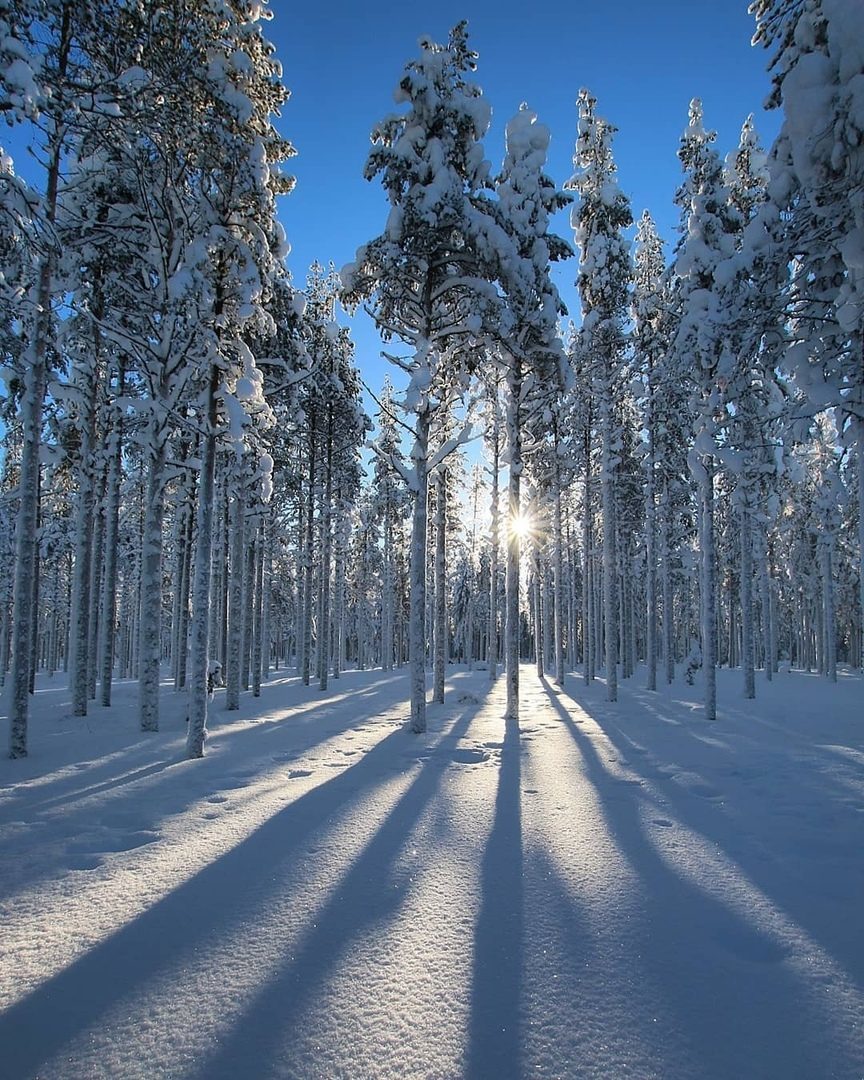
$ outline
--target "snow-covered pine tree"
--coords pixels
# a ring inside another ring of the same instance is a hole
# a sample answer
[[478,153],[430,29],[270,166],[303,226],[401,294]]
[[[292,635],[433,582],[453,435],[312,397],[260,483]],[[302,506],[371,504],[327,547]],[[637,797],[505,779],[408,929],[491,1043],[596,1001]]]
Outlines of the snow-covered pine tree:
[[722,423],[722,389],[735,358],[727,343],[727,322],[731,313],[726,310],[722,286],[726,279],[717,268],[735,254],[742,217],[732,204],[724,180],[722,163],[712,145],[716,135],[704,128],[701,102],[695,99],[690,105],[689,122],[678,151],[686,177],[675,198],[682,211],[681,239],[676,250],[676,270],[681,313],[675,344],[679,375],[691,388],[696,418],[688,463],[700,494],[700,560],[701,660],[704,682],[705,717],[712,721],[716,716],[716,666],[717,656],[715,510],[715,474],[718,466],[717,439]]
[[390,377],[386,376],[381,393],[377,424],[378,435],[374,442],[375,452],[372,481],[375,511],[381,521],[382,533],[381,653],[383,670],[389,671],[393,669],[394,660],[396,616],[395,567],[395,532],[399,521],[403,520],[408,507],[407,493],[401,473],[393,464],[395,458],[404,467],[401,456],[400,421],[398,417],[394,391]]
[[[650,213],[645,209],[637,227],[634,263],[634,284],[632,300],[634,357],[635,368],[643,380],[641,402],[646,442],[644,465],[645,472],[646,630],[646,646],[647,688],[655,691],[658,651],[657,554],[657,483],[659,462],[657,409],[658,401],[657,373],[669,345],[669,322],[667,298],[664,294],[665,268],[662,243]],[[664,627],[672,613],[663,607],[662,614]]]
[[[38,579],[37,524],[39,496],[39,463],[44,401],[54,332],[54,304],[58,293],[57,270],[59,251],[54,232],[63,157],[100,96],[94,88],[101,78],[89,71],[93,21],[98,23],[98,0],[77,4],[64,0],[22,1],[14,5],[4,4],[0,10],[0,79],[2,110],[8,123],[32,120],[40,142],[45,169],[43,189],[31,208],[41,240],[32,250],[34,270],[21,310],[28,344],[22,357],[23,381],[20,411],[23,435],[16,530],[11,646],[10,754],[14,759],[27,755],[28,696],[31,684],[35,589]],[[3,186],[5,204],[11,191],[8,180]]]
[[608,701],[617,701],[618,627],[619,607],[616,542],[616,471],[620,452],[615,423],[616,402],[621,392],[627,345],[625,332],[632,272],[628,243],[622,232],[633,223],[629,201],[618,186],[611,146],[615,128],[596,114],[596,99],[585,89],[578,97],[579,123],[574,162],[578,171],[569,184],[580,196],[572,214],[576,245],[580,250],[580,268],[577,282],[583,306],[582,344],[595,368],[594,380],[596,391],[601,447],[601,491],[603,518],[603,578],[606,680]]
[[565,357],[558,331],[558,317],[566,312],[550,274],[550,264],[573,254],[566,242],[549,231],[549,217],[571,200],[544,172],[550,139],[549,129],[537,120],[537,115],[524,104],[506,126],[506,151],[501,173],[496,182],[497,205],[495,219],[507,240],[499,239],[490,227],[490,248],[497,243],[500,281],[506,308],[498,332],[498,355],[506,386],[505,427],[507,442],[508,490],[505,624],[506,712],[509,719],[519,718],[519,579],[521,539],[517,524],[521,519],[522,427],[525,412],[548,406],[549,397],[564,388]]
[[373,146],[364,171],[369,180],[379,175],[391,206],[384,233],[359,249],[355,261],[342,271],[345,302],[356,305],[368,300],[374,320],[386,338],[398,337],[412,349],[409,359],[391,357],[410,377],[403,408],[415,417],[411,468],[405,477],[413,497],[411,556],[410,686],[412,731],[423,732],[426,726],[426,684],[425,665],[427,500],[429,472],[453,447],[447,442],[431,457],[429,440],[436,407],[447,389],[461,384],[467,354],[460,346],[482,331],[482,310],[498,302],[489,280],[489,248],[478,243],[478,214],[473,199],[489,182],[481,142],[491,115],[478,87],[466,79],[475,68],[476,54],[468,47],[466,23],[454,27],[445,46],[423,38],[419,57],[407,64],[397,92],[397,103],[408,105],[406,112],[386,117],[373,131]]
[[[859,619],[864,626],[864,493],[864,347],[864,167],[860,149],[864,136],[864,99],[859,88],[864,74],[864,10],[858,0],[752,0],[750,10],[756,21],[755,41],[774,51],[769,67],[774,85],[767,104],[783,109],[784,121],[770,156],[771,181],[767,192],[773,208],[785,217],[784,237],[788,262],[793,269],[786,296],[796,319],[798,338],[792,345],[788,359],[798,381],[816,409],[835,407],[839,409],[841,435],[855,448],[858,459]],[[864,666],[864,652],[856,661]]]

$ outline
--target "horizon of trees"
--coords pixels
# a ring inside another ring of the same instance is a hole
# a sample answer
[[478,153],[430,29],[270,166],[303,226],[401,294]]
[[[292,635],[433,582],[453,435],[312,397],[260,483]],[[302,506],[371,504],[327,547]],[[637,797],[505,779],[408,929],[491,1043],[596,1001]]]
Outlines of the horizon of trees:
[[[410,668],[411,729],[424,731],[429,670],[434,701],[442,701],[448,662],[505,671],[508,719],[518,719],[520,658],[555,677],[604,678],[608,699],[642,668],[647,688],[701,671],[706,719],[716,715],[716,665],[740,667],[745,697],[783,661],[837,679],[837,663],[864,666],[864,468],[864,188],[859,148],[864,140],[864,105],[856,96],[864,16],[845,0],[753,0],[757,42],[770,49],[774,106],[783,109],[783,128],[768,152],[746,117],[739,144],[722,159],[696,100],[681,140],[680,227],[669,264],[649,211],[635,217],[617,182],[613,128],[588,90],[580,92],[573,176],[562,189],[545,173],[549,129],[525,106],[507,124],[504,166],[493,176],[482,143],[490,118],[463,22],[443,44],[425,40],[398,83],[403,110],[374,126],[366,176],[383,184],[382,226],[341,273],[314,263],[301,289],[289,274],[276,204],[292,187],[283,167],[294,152],[272,124],[288,93],[262,24],[270,12],[252,0],[210,5],[0,0],[0,108],[9,122],[34,126],[45,175],[37,191],[0,151],[0,331],[4,375],[0,593],[0,668],[10,703],[12,757],[26,756],[28,703],[37,670],[68,675],[75,715],[109,703],[115,678],[138,678],[141,730],[158,730],[158,686],[167,663],[176,689],[189,693],[189,756],[204,753],[210,672],[219,663],[229,711],[274,668],[290,668],[322,690],[349,665]],[[394,368],[367,417],[350,328],[339,316],[363,304],[378,324]],[[582,312],[568,322],[549,267],[572,256]],[[574,245],[550,232],[550,216],[571,202]],[[372,466],[364,477],[360,455],[371,433]]]

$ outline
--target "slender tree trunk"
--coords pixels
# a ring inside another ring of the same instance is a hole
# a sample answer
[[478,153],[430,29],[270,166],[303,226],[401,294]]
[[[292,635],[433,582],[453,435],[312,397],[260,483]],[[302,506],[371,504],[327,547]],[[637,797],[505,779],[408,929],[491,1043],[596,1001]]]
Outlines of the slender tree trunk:
[[755,698],[755,687],[752,582],[753,575],[752,530],[751,514],[745,496],[740,505],[740,542],[741,546],[740,569],[740,598],[742,614],[742,662],[744,678],[744,692],[746,700]]
[[827,533],[826,527],[826,534],[820,539],[820,566],[822,582],[822,617],[824,650],[823,648],[824,661],[822,665],[825,675],[833,682],[837,682],[836,631],[836,622],[833,580],[832,576],[833,536]]
[[303,649],[302,680],[304,685],[309,685],[311,675],[313,588],[314,569],[313,565],[314,531],[315,480],[316,470],[316,444],[313,419],[310,414],[309,453],[309,484],[304,547],[303,637]]
[[139,632],[139,716],[141,731],[157,731],[159,726],[159,699],[161,644],[162,570],[164,502],[163,478],[165,459],[165,445],[160,436],[149,460],[142,535]]
[[250,542],[245,553],[245,564],[243,574],[243,622],[241,648],[241,686],[244,691],[250,688],[254,625],[256,549],[255,545],[258,528],[257,519],[252,518]]
[[[648,441],[646,491],[646,519],[645,524],[646,546],[646,659],[647,675],[646,686],[648,690],[657,691],[657,631],[658,627],[657,610],[656,504],[655,477],[656,454],[653,415],[653,393],[649,371],[648,406],[646,422]],[[664,607],[664,622],[668,618]]]
[[83,389],[86,400],[84,417],[80,432],[80,458],[78,502],[76,528],[74,574],[72,588],[72,619],[70,680],[72,694],[73,716],[87,716],[89,660],[88,654],[91,587],[94,499],[93,456],[95,428],[96,393],[97,378],[95,372],[90,372]]
[[[122,414],[118,409],[109,442],[109,460],[106,487],[105,528],[105,567],[102,600],[102,622],[103,630],[100,669],[100,702],[102,706],[110,706],[115,644],[117,603],[117,580],[120,492],[120,484],[122,469]],[[122,398],[125,391],[125,367],[121,356],[118,370],[117,395]]]
[[267,539],[266,532],[266,515],[262,514],[254,547],[255,551],[255,566],[254,575],[255,583],[253,648],[252,655],[252,689],[253,697],[260,697],[261,691],[261,679],[263,648],[262,636],[264,603],[263,599],[264,583],[264,564]]
[[[563,555],[562,500],[560,466],[556,456],[553,511],[554,545],[554,647],[555,681],[558,686],[563,687],[565,683],[564,616]],[[556,422],[555,433],[556,451],[557,453],[558,432]]]
[[439,468],[436,484],[434,595],[434,649],[433,702],[444,703],[447,648],[446,566],[446,470],[442,464]]
[[490,587],[487,641],[487,659],[490,682],[495,682],[498,674],[498,655],[499,649],[498,616],[499,533],[500,529],[499,498],[500,423],[497,385],[494,390],[492,441],[490,551]]
[[217,402],[216,395],[219,385],[219,370],[214,366],[211,371],[207,397],[207,429],[202,438],[203,448],[197,511],[197,538],[192,602],[193,612],[191,627],[191,671],[189,681],[189,723],[187,737],[187,756],[192,759],[203,757],[208,705],[209,639],[212,569],[211,565],[215,484]]
[[518,530],[511,526],[520,518],[522,457],[521,452],[521,421],[520,404],[522,384],[521,363],[513,357],[513,365],[508,382],[507,423],[507,441],[509,452],[508,509],[508,523],[506,575],[505,659],[506,671],[506,718],[518,721],[519,711],[519,640],[520,636],[519,609],[521,544]]
[[417,486],[414,492],[409,572],[410,582],[410,608],[409,631],[411,728],[414,733],[426,732],[426,682],[425,659],[427,509],[428,489],[428,459],[430,420],[428,408],[417,414],[415,447],[412,454]]
[[773,675],[772,650],[771,644],[772,636],[771,626],[772,616],[769,573],[767,551],[767,541],[764,537],[761,545],[759,575],[760,601],[762,616],[762,633],[764,660],[764,669],[767,682],[772,681]]
[[239,710],[240,700],[242,631],[243,619],[243,577],[246,527],[244,499],[239,491],[235,494],[231,507],[231,527],[232,531],[230,563],[228,650],[226,660],[226,710]]
[[320,629],[319,688],[326,691],[328,685],[329,653],[332,635],[331,618],[331,570],[332,548],[332,517],[333,423],[332,406],[328,406],[327,449],[325,467],[325,485],[322,514],[321,584]]
[[607,687],[607,701],[617,702],[618,622],[618,608],[619,604],[617,566],[615,507],[615,472],[612,460],[612,429],[611,402],[607,391],[602,403],[601,416],[602,463],[601,468],[601,500],[603,520],[603,581],[606,679]]
[[701,502],[701,579],[700,584],[701,606],[702,661],[704,681],[704,703],[706,720],[712,721],[716,719],[716,674],[717,652],[716,619],[716,571],[714,549],[714,492],[713,463],[706,461],[700,484]]
[[545,613],[543,609],[543,571],[539,551],[535,542],[533,554],[534,571],[532,592],[533,598],[535,636],[535,664],[538,678],[542,679],[545,673],[544,660],[544,640],[546,632],[545,623]]
[[[34,608],[33,587],[36,574],[41,430],[47,378],[47,356],[52,335],[54,275],[57,253],[50,239],[37,269],[29,309],[36,313],[33,334],[25,356],[24,392],[20,410],[23,439],[20,466],[18,517],[16,521],[12,624],[12,640],[10,720],[10,757],[15,759],[27,756],[27,726],[31,677],[31,649]],[[56,121],[49,136],[44,212],[49,225],[48,237],[56,219],[58,186],[65,131]],[[65,79],[72,40],[70,4],[63,7],[58,53],[57,78],[61,82]]]
[[106,474],[102,469],[96,494],[96,511],[94,517],[94,528],[92,552],[92,565],[90,579],[90,608],[88,658],[88,697],[95,701],[96,693],[99,643],[101,635],[105,629],[101,622],[100,598],[102,591],[103,568],[105,548],[105,529],[106,525],[105,506]]

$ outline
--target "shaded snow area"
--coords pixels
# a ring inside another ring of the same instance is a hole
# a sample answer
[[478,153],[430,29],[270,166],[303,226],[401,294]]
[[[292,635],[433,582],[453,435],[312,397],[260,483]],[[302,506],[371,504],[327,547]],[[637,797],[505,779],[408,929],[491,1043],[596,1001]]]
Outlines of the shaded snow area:
[[703,721],[698,686],[643,692],[639,676],[621,686],[619,704],[606,704],[602,682],[587,689],[574,676],[563,693],[526,666],[523,671],[520,726],[503,722],[503,678],[489,692],[485,673],[451,668],[445,705],[431,706],[428,735],[409,734],[406,674],[347,673],[324,693],[278,676],[231,714],[216,693],[205,760],[184,761],[183,697],[164,687],[162,733],[146,737],[135,731],[135,683],[118,684],[115,706],[72,720],[68,691],[44,685],[35,696],[29,759],[0,762],[0,1069],[4,1080],[71,1078],[426,1078],[851,1078],[864,1076],[864,700],[861,678],[845,672],[836,687],[815,676],[783,672],[750,703],[740,697],[740,673],[720,672],[719,717]]

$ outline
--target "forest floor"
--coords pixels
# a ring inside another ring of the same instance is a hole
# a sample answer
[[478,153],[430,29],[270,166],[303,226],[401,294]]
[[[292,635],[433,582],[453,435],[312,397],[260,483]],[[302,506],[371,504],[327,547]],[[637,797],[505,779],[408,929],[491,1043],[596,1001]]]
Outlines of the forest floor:
[[503,721],[503,678],[489,691],[486,672],[451,668],[444,705],[431,706],[426,736],[405,730],[407,673],[348,672],[324,693],[279,673],[231,714],[216,693],[204,760],[185,761],[184,696],[164,687],[161,732],[147,737],[136,730],[135,683],[119,683],[113,706],[74,720],[61,678],[41,683],[34,704],[28,759],[0,761],[0,1073],[5,1080],[339,1078],[724,1078],[861,1078],[864,1072],[864,695],[861,677],[844,671],[836,685],[798,671],[759,681],[756,702],[742,700],[740,673],[721,671],[718,720],[705,723],[695,685],[644,691],[644,672],[621,685],[619,703],[605,703],[605,686],[570,677],[563,692],[525,665],[519,726]]

